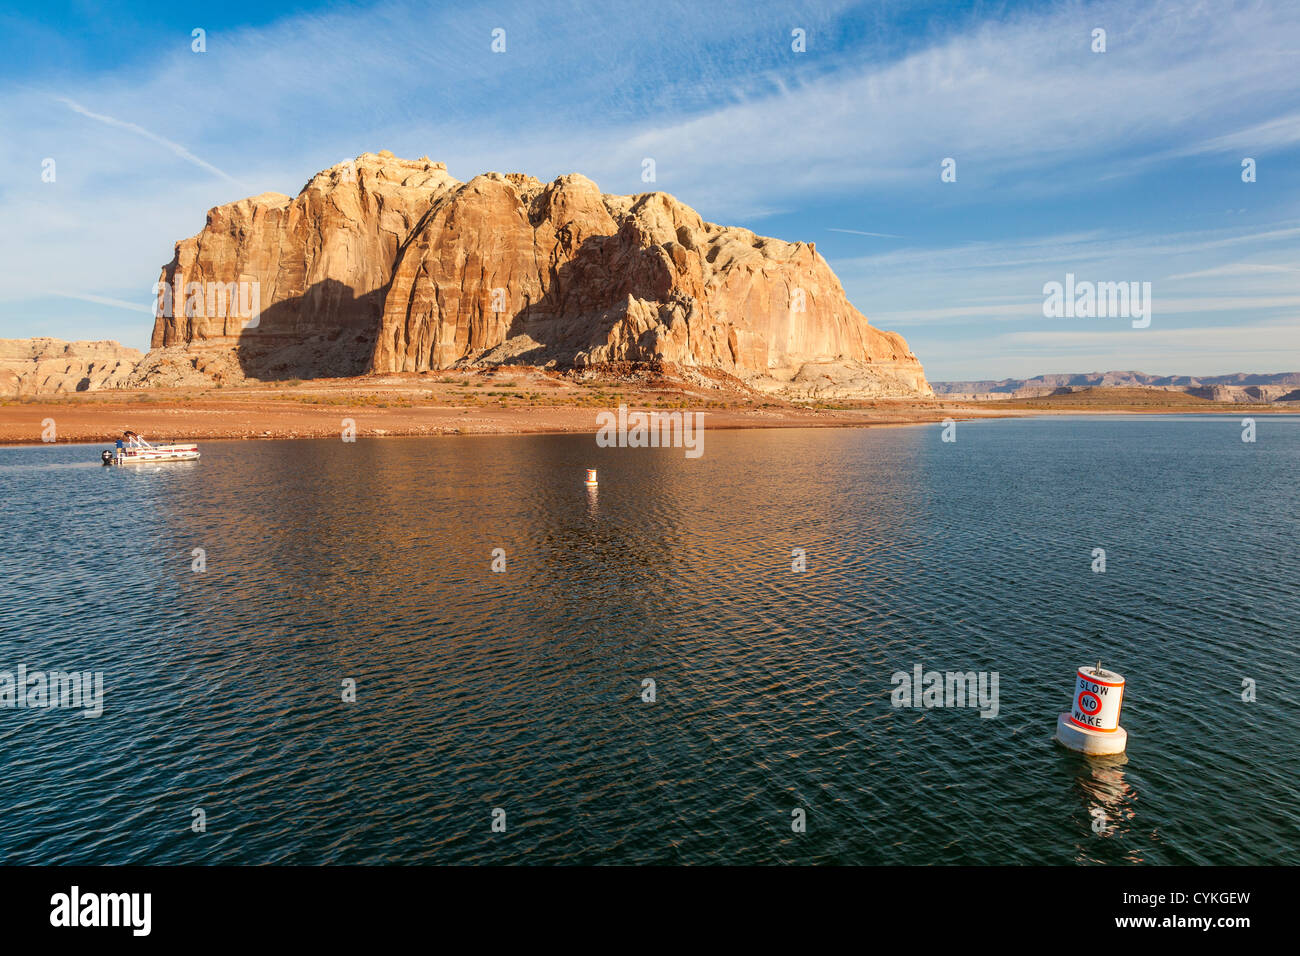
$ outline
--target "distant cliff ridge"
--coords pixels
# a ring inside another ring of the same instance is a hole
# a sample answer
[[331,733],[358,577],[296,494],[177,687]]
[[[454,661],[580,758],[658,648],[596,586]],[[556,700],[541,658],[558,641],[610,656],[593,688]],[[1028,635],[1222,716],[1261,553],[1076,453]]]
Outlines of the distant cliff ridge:
[[1091,388],[1158,388],[1182,392],[1218,402],[1255,402],[1300,401],[1300,372],[1255,374],[1242,373],[1214,376],[1159,376],[1133,371],[1109,371],[1092,373],[1043,375],[1027,379],[932,382],[936,395],[944,398],[981,400],[1015,398],[1034,398]]
[[580,174],[545,183],[521,174],[484,173],[462,184],[440,162],[402,160],[384,152],[360,157],[315,175],[295,198],[271,192],[212,209],[200,234],[179,243],[160,280],[171,289],[234,289],[256,283],[259,313],[182,304],[178,293],[155,322],[150,357],[141,367],[140,380],[159,384],[244,376],[260,379],[307,378],[502,364],[586,366],[615,362],[659,361],[725,370],[759,387],[804,396],[930,396],[923,369],[900,334],[878,330],[849,302],[836,276],[811,244],[764,238],[746,230],[712,224],[666,193],[610,196]]

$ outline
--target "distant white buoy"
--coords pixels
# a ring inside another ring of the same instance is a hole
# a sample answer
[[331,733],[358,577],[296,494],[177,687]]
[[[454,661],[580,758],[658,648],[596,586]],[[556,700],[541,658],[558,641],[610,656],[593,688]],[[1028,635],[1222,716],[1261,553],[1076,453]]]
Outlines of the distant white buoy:
[[1127,732],[1118,725],[1126,681],[1120,674],[1102,669],[1099,661],[1096,667],[1079,667],[1076,672],[1076,683],[1071,711],[1059,715],[1055,739],[1072,750],[1091,755],[1104,755],[1124,753],[1127,742]]
[[593,469],[587,469],[587,476],[585,482],[588,486],[593,486],[597,485],[597,470]]

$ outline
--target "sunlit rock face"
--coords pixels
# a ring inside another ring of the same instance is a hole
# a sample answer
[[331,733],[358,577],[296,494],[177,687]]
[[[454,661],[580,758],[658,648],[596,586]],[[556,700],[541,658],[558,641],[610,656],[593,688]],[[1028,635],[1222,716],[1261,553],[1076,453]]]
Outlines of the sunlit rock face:
[[[847,300],[837,277],[811,244],[780,241],[703,221],[695,211],[663,192],[626,196],[602,194],[594,182],[575,173],[546,184],[525,175],[488,173],[460,183],[439,162],[400,160],[387,153],[367,154],[316,175],[296,198],[270,193],[213,209],[202,233],[179,244],[160,281],[178,294],[153,329],[154,348],[234,351],[244,375],[271,378],[425,371],[455,366],[501,364],[583,366],[630,361],[661,361],[718,368],[775,391],[796,385],[801,394],[921,396],[932,395],[920,364],[900,335],[875,329]],[[259,316],[183,301],[186,288],[231,287],[241,281],[258,289]]]
[[67,341],[45,337],[24,339],[0,339],[0,393],[7,395],[32,395],[59,394],[118,387],[124,385],[142,356],[138,350],[125,347],[114,341]]
[[[163,268],[159,283],[171,296],[160,302],[151,343],[153,349],[180,347],[189,352],[236,351],[243,374],[271,378],[353,375],[368,372],[384,299],[401,246],[439,198],[459,186],[440,163],[400,160],[385,152],[339,165],[314,176],[294,199],[272,192],[211,209],[202,232],[177,244],[173,261]],[[243,308],[231,308],[229,290],[240,292],[240,285],[255,292],[256,317]]]

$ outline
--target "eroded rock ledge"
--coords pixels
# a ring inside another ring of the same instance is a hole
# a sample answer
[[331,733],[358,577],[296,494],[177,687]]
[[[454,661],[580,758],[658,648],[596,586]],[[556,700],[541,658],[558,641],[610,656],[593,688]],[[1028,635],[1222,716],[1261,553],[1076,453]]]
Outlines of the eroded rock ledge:
[[114,341],[68,341],[45,337],[24,339],[0,339],[0,394],[20,396],[62,394],[125,386],[142,356],[138,350],[125,347]]

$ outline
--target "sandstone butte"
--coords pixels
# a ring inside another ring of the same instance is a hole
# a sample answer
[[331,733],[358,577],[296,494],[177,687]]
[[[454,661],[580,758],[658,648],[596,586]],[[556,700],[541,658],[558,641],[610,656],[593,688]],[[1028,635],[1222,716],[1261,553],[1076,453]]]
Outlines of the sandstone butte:
[[900,334],[875,329],[848,301],[840,282],[812,244],[763,238],[747,230],[708,223],[689,207],[661,191],[631,196],[602,194],[594,182],[574,173],[545,184],[527,175],[488,173],[460,183],[439,162],[401,160],[385,150],[319,172],[295,198],[271,192],[211,209],[201,233],[178,243],[159,280],[171,288],[210,288],[244,282],[257,289],[261,313],[254,324],[218,300],[187,309],[183,294],[155,322],[150,351],[132,377],[132,384],[179,385],[425,371],[504,364],[566,367],[647,361],[721,369],[758,388],[803,397],[928,397],[933,394],[920,364]]

